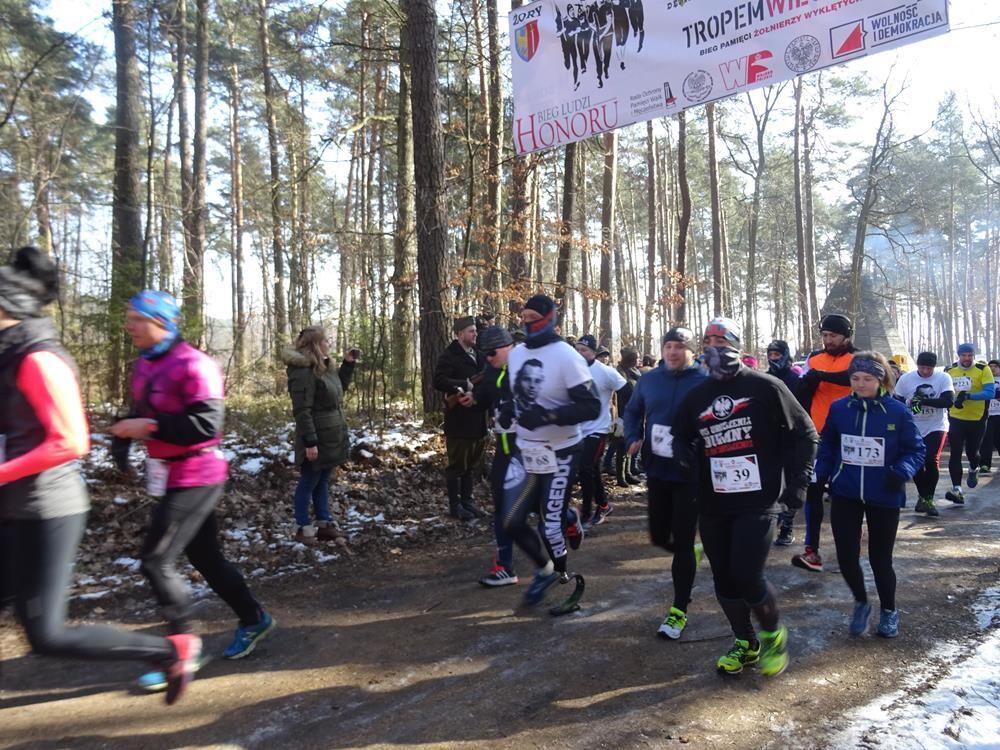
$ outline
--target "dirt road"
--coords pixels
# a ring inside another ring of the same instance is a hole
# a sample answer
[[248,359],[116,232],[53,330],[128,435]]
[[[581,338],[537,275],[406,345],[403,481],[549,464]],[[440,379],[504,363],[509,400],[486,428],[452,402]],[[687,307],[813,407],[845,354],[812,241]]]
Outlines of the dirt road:
[[[279,629],[248,659],[238,662],[215,660],[205,667],[181,704],[167,709],[159,696],[137,696],[127,687],[139,670],[135,664],[93,664],[32,658],[9,618],[0,625],[0,748],[165,748],[169,747],[326,748],[401,746],[567,748],[689,747],[696,748],[825,748],[851,709],[902,687],[915,698],[927,685],[911,686],[906,679],[918,665],[924,675],[947,670],[949,663],[928,661],[928,654],[947,641],[969,648],[983,638],[969,607],[981,590],[998,583],[1000,551],[1000,481],[985,480],[962,508],[943,507],[940,519],[928,519],[904,510],[896,552],[902,636],[894,641],[846,636],[850,597],[835,565],[828,525],[824,528],[827,571],[813,574],[788,565],[795,548],[773,550],[768,575],[779,591],[783,620],[791,628],[791,665],[782,677],[767,679],[754,672],[724,679],[713,672],[714,661],[732,639],[713,596],[707,562],[699,568],[688,627],[681,642],[660,641],[654,634],[670,598],[669,559],[647,544],[643,494],[620,496],[614,514],[571,557],[571,567],[587,576],[583,610],[556,620],[541,610],[527,614],[515,610],[525,585],[486,591],[474,583],[492,554],[486,539],[447,550],[404,552],[383,561],[339,561],[326,571],[257,583],[259,594],[279,622]],[[217,601],[209,597],[198,612],[207,648],[215,654],[225,648],[233,622]],[[525,579],[529,565],[518,557]]]

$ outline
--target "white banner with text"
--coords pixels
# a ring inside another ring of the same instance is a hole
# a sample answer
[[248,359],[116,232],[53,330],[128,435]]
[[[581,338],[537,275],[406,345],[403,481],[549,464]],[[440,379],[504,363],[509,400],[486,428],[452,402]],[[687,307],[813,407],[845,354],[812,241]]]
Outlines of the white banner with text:
[[577,1],[540,0],[513,10],[509,15],[514,99],[513,138],[516,153],[523,154],[576,141],[637,122],[641,122],[947,32],[949,28],[948,0],[747,0],[599,0]]

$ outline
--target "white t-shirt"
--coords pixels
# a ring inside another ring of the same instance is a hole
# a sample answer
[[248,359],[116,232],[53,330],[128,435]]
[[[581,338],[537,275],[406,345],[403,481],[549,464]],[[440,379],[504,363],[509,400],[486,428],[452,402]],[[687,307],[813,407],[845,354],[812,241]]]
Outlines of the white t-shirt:
[[626,384],[626,380],[618,370],[596,360],[588,366],[601,403],[601,412],[597,418],[580,425],[581,433],[584,437],[593,434],[605,435],[610,431],[611,423],[610,404],[612,395]]
[[[545,409],[554,409],[572,403],[567,390],[592,380],[590,369],[581,355],[565,341],[560,340],[538,348],[517,345],[510,353],[508,361],[508,375],[515,404],[515,412],[519,416],[525,411],[537,405]],[[517,441],[542,441],[555,450],[568,447],[580,441],[581,437],[580,425],[545,425],[530,431],[518,424],[517,429]]]
[[[908,407],[914,396],[919,394],[923,398],[936,398],[949,391],[954,392],[953,380],[946,372],[934,372],[929,378],[923,378],[918,371],[914,370],[903,374],[898,381],[895,390],[895,394],[905,399]],[[949,427],[948,416],[948,409],[931,407],[925,405],[920,412],[912,415],[922,437],[932,432],[947,431]]]

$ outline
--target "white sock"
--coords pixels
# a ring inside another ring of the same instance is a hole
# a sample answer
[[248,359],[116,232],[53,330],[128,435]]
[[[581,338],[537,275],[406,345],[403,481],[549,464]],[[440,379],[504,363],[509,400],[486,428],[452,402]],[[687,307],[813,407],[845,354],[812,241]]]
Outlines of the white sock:
[[551,575],[554,571],[554,564],[550,559],[544,567],[539,569],[538,574],[541,575]]
[[953,491],[956,492],[961,492],[961,487],[957,485],[955,486],[953,486]]

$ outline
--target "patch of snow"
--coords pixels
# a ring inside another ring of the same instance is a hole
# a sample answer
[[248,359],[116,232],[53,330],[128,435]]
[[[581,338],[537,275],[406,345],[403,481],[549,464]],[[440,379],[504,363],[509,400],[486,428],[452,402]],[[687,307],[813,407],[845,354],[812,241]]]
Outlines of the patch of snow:
[[80,594],[76,598],[83,600],[94,600],[98,599],[103,598],[110,593],[110,589],[105,589],[97,591]]
[[[971,608],[981,629],[990,629],[989,636],[970,653],[960,644],[947,644],[935,650],[925,661],[930,666],[910,675],[909,691],[899,691],[879,698],[854,712],[849,726],[837,737],[832,738],[831,747],[919,747],[925,750],[983,750],[1000,748],[1000,675],[995,667],[1000,661],[1000,594],[1000,587],[991,587],[983,592]],[[933,663],[951,664],[947,673],[929,691],[913,695],[912,689],[933,680],[930,670]]]
[[112,564],[118,567],[121,567],[133,572],[138,572],[140,568],[141,564],[140,560],[128,557],[120,557],[115,559]]
[[117,505],[124,505],[129,503],[129,499],[121,496],[116,495],[113,499],[112,502]]
[[255,476],[261,472],[265,465],[265,459],[261,457],[255,457],[244,461],[240,466],[240,471],[251,476]]

